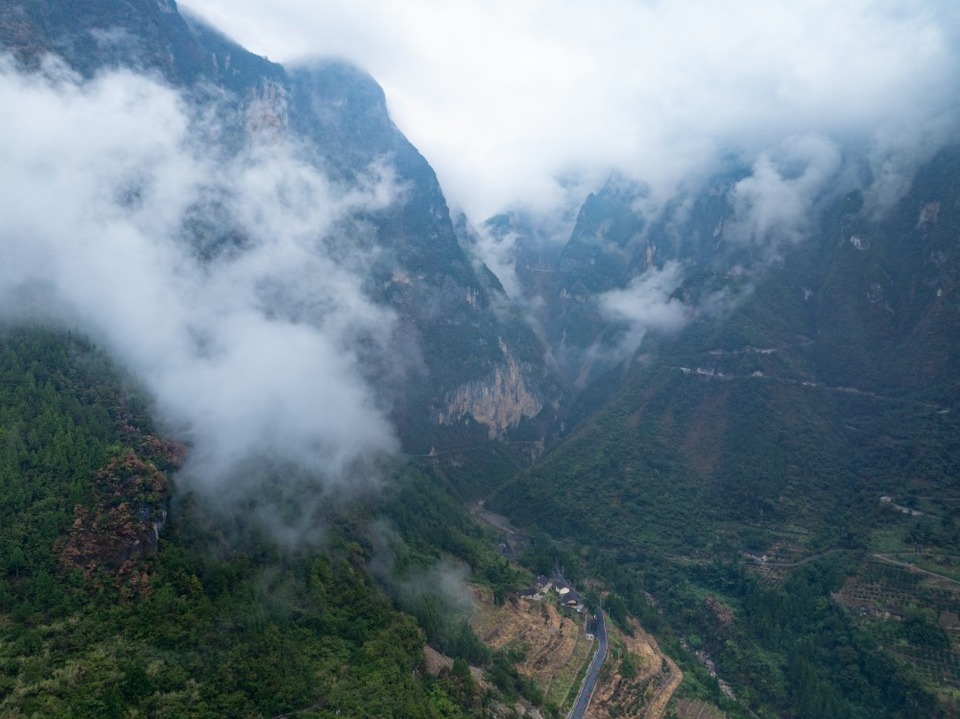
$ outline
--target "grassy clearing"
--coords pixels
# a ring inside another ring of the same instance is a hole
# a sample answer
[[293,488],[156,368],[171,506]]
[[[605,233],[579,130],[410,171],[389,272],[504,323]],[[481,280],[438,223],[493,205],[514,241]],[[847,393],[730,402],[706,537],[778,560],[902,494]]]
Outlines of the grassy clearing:
[[952,588],[960,591],[960,558],[954,555],[950,555],[935,553],[931,553],[922,556],[918,555],[913,555],[908,559],[901,561],[909,561],[919,568],[934,573],[942,575],[957,582],[957,584],[947,583],[944,587],[947,588],[952,584]]
[[880,553],[893,553],[903,551],[904,547],[904,527],[899,525],[877,529],[872,535],[870,545],[872,551]]
[[471,626],[478,637],[482,638],[491,636],[504,621],[504,613],[498,610],[498,608],[484,599],[475,603],[474,609],[469,621]]
[[569,661],[553,676],[545,690],[547,701],[555,704],[564,708],[575,699],[585,670],[591,659],[596,648],[596,642],[588,641],[582,631],[580,631],[572,654]]

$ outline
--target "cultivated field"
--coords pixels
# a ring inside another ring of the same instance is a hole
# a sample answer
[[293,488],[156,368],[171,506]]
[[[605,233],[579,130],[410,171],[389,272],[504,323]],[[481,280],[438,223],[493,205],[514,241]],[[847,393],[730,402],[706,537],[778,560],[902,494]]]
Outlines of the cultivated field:
[[579,615],[567,616],[559,611],[551,602],[511,598],[503,606],[495,606],[489,591],[476,587],[477,602],[470,623],[477,636],[491,648],[522,647],[526,657],[516,666],[522,674],[535,680],[544,692],[546,699],[559,707],[575,697],[579,688],[578,678],[594,654],[595,643],[586,639],[582,619]]

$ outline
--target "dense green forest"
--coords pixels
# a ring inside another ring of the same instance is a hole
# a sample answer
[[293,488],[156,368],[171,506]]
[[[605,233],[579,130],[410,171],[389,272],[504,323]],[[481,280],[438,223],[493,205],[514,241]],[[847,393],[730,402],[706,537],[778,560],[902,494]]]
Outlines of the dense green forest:
[[[461,658],[458,670],[435,679],[422,671],[425,636],[449,653],[497,669],[500,665],[456,617],[443,594],[405,595],[403,589],[443,553],[457,554],[476,567],[480,581],[509,582],[514,578],[464,511],[420,470],[402,474],[390,493],[329,518],[327,546],[282,550],[261,527],[229,528],[203,511],[202,503],[174,489],[171,474],[184,450],[157,437],[140,394],[88,340],[50,331],[6,328],[0,335],[0,715],[7,717],[186,717],[263,716],[450,717],[484,715],[493,695],[477,690]],[[370,567],[380,550],[370,529],[374,520],[390,538],[391,569],[376,581]],[[387,593],[419,614],[420,623],[398,609]]]
[[[627,390],[622,407],[642,407],[644,416],[601,414],[495,497],[494,505],[508,511],[537,539],[524,561],[545,570],[560,556],[569,572],[598,575],[613,590],[604,603],[610,616],[625,626],[628,616],[638,617],[645,628],[657,634],[688,675],[683,691],[716,703],[737,717],[746,705],[761,716],[820,717],[877,717],[956,716],[957,708],[948,695],[933,695],[956,685],[942,681],[941,673],[953,674],[957,656],[938,619],[954,609],[960,584],[947,578],[942,600],[925,596],[916,581],[908,591],[888,592],[881,581],[874,599],[837,600],[847,578],[862,575],[877,550],[911,551],[904,559],[912,563],[927,557],[932,571],[956,578],[953,557],[960,556],[960,534],[954,506],[940,501],[951,486],[953,454],[942,451],[960,436],[954,419],[938,415],[906,421],[897,405],[877,413],[876,400],[842,397],[838,404],[858,429],[833,433],[822,417],[836,416],[838,401],[823,393],[814,400],[832,404],[828,411],[810,411],[791,388],[775,396],[716,381],[694,379],[675,371],[659,395],[639,400]],[[706,395],[708,403],[771,402],[773,407],[742,407],[723,421],[742,441],[708,448],[699,468],[690,464],[697,456],[682,432],[714,418],[688,401]],[[724,696],[692,655],[704,651],[718,666],[722,677],[736,688],[737,703]],[[902,500],[934,512],[914,517],[884,505],[879,496],[898,490]],[[772,415],[783,417],[781,439],[763,445],[769,435],[750,425]],[[906,615],[897,624],[862,616],[891,610]],[[929,675],[920,675],[910,656],[931,657]],[[897,476],[904,471],[926,479],[906,488]],[[869,480],[851,483],[849,461]],[[869,443],[850,438],[862,431],[871,437]],[[927,495],[926,505],[910,499],[917,494]],[[700,473],[711,462],[715,476]]]
[[[438,581],[443,571],[490,586],[499,597],[530,578],[492,550],[492,535],[472,520],[439,463],[401,466],[383,494],[326,516],[328,541],[323,547],[281,548],[263,528],[205,512],[202,501],[176,489],[176,469],[186,449],[157,436],[141,393],[88,340],[47,330],[7,329],[0,336],[2,409],[0,632],[0,709],[4,716],[278,716],[294,711],[300,716],[482,716],[503,698],[542,701],[539,689],[519,676],[508,653],[495,654],[478,642],[465,620],[464,605]],[[608,615],[626,629],[629,616],[637,617],[679,659],[687,678],[681,693],[713,702],[733,716],[747,716],[744,705],[763,716],[898,717],[952,715],[882,644],[891,641],[913,651],[945,651],[951,642],[927,609],[916,605],[895,632],[865,624],[832,598],[865,557],[874,529],[932,546],[960,548],[960,533],[953,521],[910,518],[869,500],[883,483],[854,490],[824,480],[817,504],[804,509],[798,497],[767,501],[757,486],[752,503],[692,484],[635,477],[657,491],[640,491],[595,458],[658,457],[661,476],[682,479],[683,455],[644,425],[672,412],[678,427],[694,422],[686,375],[676,372],[659,405],[661,412],[633,422],[635,436],[604,430],[604,422],[632,423],[599,415],[581,429],[599,452],[579,459],[567,455],[573,443],[547,455],[533,471],[576,477],[514,510],[530,526],[523,564],[533,572],[548,572],[560,563],[574,581],[591,579],[591,597],[603,591]],[[741,555],[789,539],[814,560],[762,577]],[[458,659],[453,670],[434,679],[423,671],[424,642]],[[894,421],[863,406],[866,398],[844,398],[848,419],[864,425]],[[729,698],[692,655],[708,652],[738,693]],[[850,456],[879,472],[893,460],[874,446]],[[931,426],[903,424],[933,443],[945,418],[931,415]],[[484,666],[495,693],[476,686],[467,665]],[[830,444],[807,460],[829,477]],[[502,490],[498,502],[535,479],[536,474]],[[593,507],[572,520],[564,505]],[[843,511],[841,526],[816,518]],[[636,515],[652,517],[646,524],[624,521]],[[736,400],[736,386],[728,384],[721,390]],[[642,401],[626,392],[625,406]]]

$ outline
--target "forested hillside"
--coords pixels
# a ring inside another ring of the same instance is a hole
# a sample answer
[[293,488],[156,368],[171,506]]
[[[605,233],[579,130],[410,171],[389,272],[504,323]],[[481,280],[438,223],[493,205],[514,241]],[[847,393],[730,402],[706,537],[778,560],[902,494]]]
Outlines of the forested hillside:
[[[326,544],[283,549],[260,527],[227,518],[177,492],[169,475],[184,449],[158,438],[139,392],[87,340],[45,330],[5,328],[0,336],[0,468],[0,608],[0,713],[5,717],[180,717],[275,716],[297,711],[299,716],[464,716],[485,714],[482,696],[461,675],[436,680],[422,674],[424,634],[412,617],[401,613],[372,577],[368,566],[375,552],[370,527],[373,514],[394,516],[399,532],[393,541],[404,565],[383,578],[389,582],[423,570],[443,551],[465,554],[481,572],[496,578],[498,564],[462,511],[418,474],[401,483],[400,493],[328,518]],[[414,602],[435,645],[480,664],[490,659],[459,626],[451,625],[443,594],[425,593]]]
[[[764,117],[732,130],[747,102],[702,131],[679,124],[682,141],[619,166],[610,148],[530,187],[545,196],[505,206],[487,223],[455,213],[433,168],[393,121],[384,89],[363,68],[331,58],[285,67],[253,54],[170,0],[11,0],[0,4],[0,647],[0,717],[553,717],[573,704],[585,675],[607,686],[598,716],[824,719],[960,718],[960,161],[951,96],[897,118],[916,138],[865,102],[834,123],[800,112],[778,95]],[[938,98],[953,75],[935,62],[929,83],[896,81]],[[908,67],[928,67],[910,53],[939,58],[932,10],[920,54],[910,42]],[[645,102],[643,125],[673,127],[675,117]],[[884,53],[903,27],[883,18]],[[565,644],[575,665],[545,656]],[[755,84],[788,88],[776,73]],[[805,97],[809,78],[790,76]]]
[[[825,213],[818,235],[791,249],[725,320],[697,322],[636,361],[604,407],[496,495],[495,506],[535,530],[572,539],[606,574],[632,612],[652,616],[641,587],[655,597],[673,629],[715,658],[722,676],[741,682],[742,695],[752,707],[793,716],[906,716],[956,714],[956,639],[952,624],[960,583],[953,567],[960,551],[955,482],[960,468],[956,351],[960,215],[956,153],[948,151],[920,171],[909,194],[881,221],[868,219],[855,192]],[[899,577],[880,580],[872,601],[852,590],[848,577],[875,576],[877,558],[917,564],[942,579]],[[929,675],[938,658],[918,672],[912,664],[929,650],[942,652],[942,677]],[[904,618],[897,632],[870,616]],[[924,594],[931,580],[944,595]],[[891,581],[910,588],[896,596]]]

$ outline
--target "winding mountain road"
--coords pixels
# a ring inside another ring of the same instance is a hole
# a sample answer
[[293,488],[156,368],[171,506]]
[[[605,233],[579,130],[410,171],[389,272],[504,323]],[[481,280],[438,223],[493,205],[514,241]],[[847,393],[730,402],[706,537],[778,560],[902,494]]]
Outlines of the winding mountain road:
[[601,609],[597,614],[598,624],[598,630],[596,636],[598,643],[598,648],[590,665],[573,706],[568,715],[568,719],[582,719],[592,697],[594,689],[598,680],[600,671],[608,651],[608,642],[604,615]]

